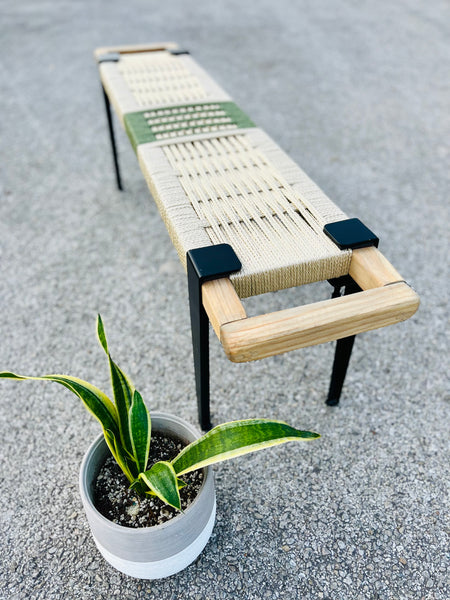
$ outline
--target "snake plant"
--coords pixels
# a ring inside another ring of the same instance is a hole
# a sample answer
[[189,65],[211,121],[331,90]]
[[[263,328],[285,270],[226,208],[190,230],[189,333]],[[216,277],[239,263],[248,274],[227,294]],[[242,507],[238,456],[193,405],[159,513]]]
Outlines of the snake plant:
[[156,495],[167,504],[181,511],[179,490],[185,485],[180,477],[184,474],[209,465],[251,452],[290,441],[309,440],[320,437],[317,433],[297,430],[283,422],[264,419],[249,419],[221,424],[184,448],[173,460],[156,462],[150,469],[146,469],[151,441],[151,418],[140,394],[134,387],[130,380],[112,359],[109,351],[102,319],[98,314],[97,323],[97,337],[108,358],[114,402],[98,388],[83,380],[65,375],[46,375],[39,377],[29,377],[7,372],[0,372],[0,377],[18,380],[49,380],[61,384],[79,397],[86,407],[99,421],[102,427],[105,440],[113,456],[129,481],[131,488],[141,495]]

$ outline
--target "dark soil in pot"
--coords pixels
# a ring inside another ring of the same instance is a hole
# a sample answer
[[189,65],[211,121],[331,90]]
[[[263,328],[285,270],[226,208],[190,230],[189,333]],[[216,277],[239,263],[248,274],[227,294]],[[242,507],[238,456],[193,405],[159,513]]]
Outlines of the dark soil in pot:
[[[128,489],[129,483],[112,456],[109,456],[100,469],[95,483],[94,498],[94,505],[100,513],[111,521],[126,527],[148,527],[164,523],[180,513],[157,498],[148,496],[143,498]],[[170,461],[187,445],[185,441],[157,432],[152,433],[149,458],[147,466],[147,470],[156,462],[162,460]],[[180,492],[182,510],[185,510],[196,497],[203,483],[204,474],[201,469],[182,476],[183,481],[187,484]]]

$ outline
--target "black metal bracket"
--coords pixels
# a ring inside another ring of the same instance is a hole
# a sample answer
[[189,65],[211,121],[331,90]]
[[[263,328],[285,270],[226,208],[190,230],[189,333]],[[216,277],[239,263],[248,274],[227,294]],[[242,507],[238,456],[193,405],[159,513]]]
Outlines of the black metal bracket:
[[102,55],[97,58],[97,63],[112,62],[116,62],[120,61],[120,53],[115,52],[111,52]]
[[227,244],[210,246],[194,249],[187,252],[187,265],[188,285],[193,351],[199,421],[202,429],[207,430],[211,429],[209,391],[209,321],[202,303],[202,296],[201,287],[204,282],[228,276],[232,273],[240,270],[242,265],[231,246]]
[[169,51],[173,56],[182,55],[190,54],[190,52],[188,50],[179,48],[181,49],[170,49]]
[[324,227],[324,231],[340,249],[356,249],[371,246],[378,247],[379,238],[357,218],[353,218],[327,224]]

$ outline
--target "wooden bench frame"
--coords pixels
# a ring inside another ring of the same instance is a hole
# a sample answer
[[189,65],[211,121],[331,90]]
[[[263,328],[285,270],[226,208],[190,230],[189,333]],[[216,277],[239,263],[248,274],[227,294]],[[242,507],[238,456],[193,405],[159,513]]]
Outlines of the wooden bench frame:
[[[207,317],[223,347],[228,358],[234,362],[248,362],[309,346],[337,340],[332,376],[327,401],[328,405],[336,405],[339,400],[356,334],[393,324],[407,319],[415,313],[419,305],[419,297],[376,247],[370,246],[353,250],[348,276],[331,282],[335,289],[332,299],[252,317],[247,317],[244,307],[229,278],[221,276],[204,282],[201,287],[201,303],[199,319]],[[210,428],[208,321],[202,323],[201,341],[195,342],[196,328],[201,326],[194,324],[191,299],[191,317],[200,425],[204,429]],[[97,59],[106,53],[126,53],[168,49],[176,51],[176,44],[158,44],[100,48],[94,53]],[[122,189],[108,92],[103,88],[118,188]],[[340,292],[344,286],[344,296]]]
[[363,291],[358,293],[253,317],[247,317],[243,306],[228,278],[203,283],[203,304],[216,334],[223,346],[227,357],[234,362],[246,362],[260,359],[297,349],[339,339],[406,320],[416,312],[419,304],[418,296],[384,257],[379,250],[373,247],[354,250],[349,274]]

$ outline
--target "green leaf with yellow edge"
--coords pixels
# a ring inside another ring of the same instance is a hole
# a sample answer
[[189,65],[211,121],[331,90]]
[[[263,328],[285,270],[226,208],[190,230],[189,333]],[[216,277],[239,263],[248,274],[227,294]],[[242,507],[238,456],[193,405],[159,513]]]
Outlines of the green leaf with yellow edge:
[[102,319],[100,314],[98,314],[97,317],[97,335],[98,339],[106,354],[109,354],[107,341],[105,332]]
[[132,452],[132,445],[129,432],[128,415],[131,405],[134,392],[134,387],[123,372],[109,356],[110,365],[111,379],[114,397],[119,419],[119,424],[122,442],[125,448],[130,452]]
[[130,462],[128,461],[124,450],[121,445],[117,443],[117,440],[113,433],[109,430],[104,429],[103,432],[105,440],[114,458],[121,469],[130,482],[130,483],[134,482],[138,474],[137,469],[135,465],[130,466]]
[[[133,481],[129,487],[130,490],[134,490],[139,494],[144,495],[144,494],[152,497],[156,497],[156,493],[149,489],[142,479],[137,478]],[[179,490],[180,490],[187,486],[186,482],[179,478],[177,478],[177,485]]]
[[150,415],[139,392],[135,389],[131,407],[128,415],[129,425],[129,433],[134,457],[140,473],[146,470],[150,446],[151,430],[151,420]]
[[269,447],[291,441],[311,440],[320,437],[318,433],[298,430],[283,422],[263,419],[250,419],[246,420],[229,422],[215,427],[206,434],[183,449],[177,457],[171,461],[177,476],[206,466]]
[[139,477],[148,487],[152,492],[164,502],[181,511],[181,501],[179,493],[177,478],[175,471],[171,463],[166,461],[161,461],[154,464],[149,470],[144,473],[140,473]]
[[70,376],[57,374],[34,377],[18,375],[10,372],[1,372],[0,377],[19,380],[48,380],[56,382],[62,385],[71,391],[79,397],[89,412],[91,412],[100,422],[103,428],[112,431],[116,437],[120,436],[118,422],[118,418],[115,406],[111,401],[101,390],[89,383],[78,378]]
[[[187,483],[182,480],[183,479],[177,478],[177,485],[179,490],[180,490],[187,486]],[[145,493],[146,494],[150,496],[156,496],[156,493],[151,490],[146,490]],[[130,488],[131,490],[131,485]]]
[[187,486],[187,483],[180,478],[177,478],[177,485],[179,490],[180,490]]
[[97,315],[97,337],[108,358],[109,362],[112,387],[118,418],[120,433],[122,444],[127,451],[132,453],[133,451],[129,430],[128,414],[131,406],[134,390],[134,386],[126,375],[112,359],[109,353],[106,335],[102,319],[100,314]]

